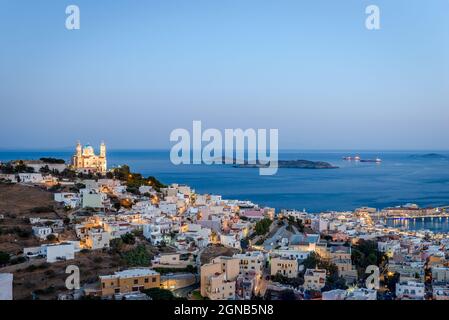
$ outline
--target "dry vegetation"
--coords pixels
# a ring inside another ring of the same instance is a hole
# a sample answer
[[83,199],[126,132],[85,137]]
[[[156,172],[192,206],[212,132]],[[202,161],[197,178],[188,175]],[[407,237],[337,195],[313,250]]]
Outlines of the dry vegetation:
[[80,279],[82,284],[87,283],[97,284],[99,275],[106,275],[112,273],[120,268],[120,260],[119,256],[100,251],[89,251],[77,253],[74,260],[53,263],[37,262],[31,266],[27,266],[22,269],[16,269],[14,273],[14,298],[18,300],[31,298],[34,291],[39,299],[57,299],[57,293],[61,293],[67,290],[65,286],[65,281],[69,274],[64,273],[68,265],[75,265],[79,267],[80,271]]
[[[24,247],[38,246],[43,243],[34,237],[30,236],[31,230],[31,225],[28,219],[31,217],[36,217],[52,219],[62,219],[67,216],[63,209],[56,206],[56,204],[53,200],[53,194],[43,188],[16,184],[0,184],[0,213],[4,218],[0,220],[0,251],[4,251],[14,255],[22,253]],[[64,239],[69,239],[73,238],[73,233],[68,231],[60,236]]]
[[[33,298],[44,299],[56,299],[58,293],[66,292],[65,281],[68,276],[65,272],[67,265],[76,265],[80,268],[81,285],[89,284],[96,286],[100,275],[112,274],[117,271],[132,267],[126,257],[126,252],[131,252],[139,246],[143,246],[149,259],[161,252],[173,252],[173,248],[167,247],[160,248],[152,246],[139,236],[134,244],[121,244],[119,248],[91,251],[83,250],[75,254],[75,260],[46,263],[44,259],[34,259],[0,268],[0,273],[14,273],[14,298],[19,300]],[[50,241],[42,241],[31,235],[31,225],[28,220],[31,216],[50,219],[63,219],[67,217],[67,213],[54,202],[52,193],[40,187],[32,187],[15,184],[0,184],[0,215],[5,216],[0,221],[0,251],[5,251],[13,256],[22,254],[25,247],[39,246]],[[67,225],[65,231],[59,235],[59,240],[76,239],[74,231]],[[141,266],[151,266],[148,260],[148,265]]]
[[221,256],[231,256],[235,254],[235,253],[239,253],[238,249],[229,248],[218,245],[212,245],[214,246],[207,247],[202,253],[200,258],[201,264],[202,265],[210,262],[210,261],[216,257]]

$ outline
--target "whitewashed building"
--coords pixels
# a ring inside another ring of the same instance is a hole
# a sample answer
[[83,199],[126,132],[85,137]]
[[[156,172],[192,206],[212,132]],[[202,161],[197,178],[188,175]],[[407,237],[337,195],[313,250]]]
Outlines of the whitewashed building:
[[423,300],[425,295],[425,287],[424,283],[422,283],[411,281],[406,281],[408,282],[398,283],[396,286],[396,297],[400,299],[419,300]]
[[44,180],[42,174],[38,173],[19,173],[18,176],[20,180],[19,182],[24,183],[42,183]]
[[47,226],[34,226],[33,225],[32,230],[33,235],[41,239],[41,240],[45,240],[46,239],[48,235],[52,234],[52,228]]
[[11,273],[0,273],[0,300],[13,300],[13,274]]

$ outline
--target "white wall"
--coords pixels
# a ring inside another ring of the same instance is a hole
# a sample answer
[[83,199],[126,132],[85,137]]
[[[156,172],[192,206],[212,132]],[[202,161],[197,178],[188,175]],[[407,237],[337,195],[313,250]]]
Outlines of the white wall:
[[46,250],[47,252],[47,262],[54,262],[58,261],[58,258],[64,258],[67,260],[74,259],[75,253],[74,255],[75,249],[73,242],[72,244],[64,244],[52,246],[47,246]]
[[13,292],[12,288],[13,280],[13,274],[11,273],[0,273],[0,300],[12,300],[13,298]]

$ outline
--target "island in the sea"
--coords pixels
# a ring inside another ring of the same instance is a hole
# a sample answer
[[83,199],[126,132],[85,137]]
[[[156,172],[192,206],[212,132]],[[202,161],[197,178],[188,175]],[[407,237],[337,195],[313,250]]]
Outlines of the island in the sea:
[[431,159],[447,159],[448,157],[444,155],[436,153],[428,153],[426,154],[414,154],[410,156],[413,158]]
[[[339,166],[335,166],[327,162],[321,161],[297,160],[277,160],[278,168],[306,169],[335,169]],[[269,167],[270,163],[263,164],[258,161],[252,164],[246,161],[240,165],[234,161],[233,166],[237,168],[264,168]]]

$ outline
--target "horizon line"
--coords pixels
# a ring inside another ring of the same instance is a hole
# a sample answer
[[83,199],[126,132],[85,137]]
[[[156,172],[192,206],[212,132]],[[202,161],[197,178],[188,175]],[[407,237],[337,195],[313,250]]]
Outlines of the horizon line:
[[[422,152],[430,151],[449,152],[449,148],[445,149],[435,148],[387,148],[383,149],[377,148],[279,148],[278,151],[292,152],[296,152],[301,151],[301,152],[310,151],[314,152],[318,151],[337,152],[374,152],[378,151],[387,152],[405,152],[409,151]],[[71,151],[75,149],[75,147],[53,147],[31,148],[26,147],[20,148],[0,148],[0,152],[42,152],[57,151],[62,152]],[[115,152],[122,151],[165,151],[170,152],[171,148],[122,148],[107,148],[107,151],[111,151]],[[202,149],[191,149],[191,151],[202,151]],[[256,150],[249,150],[250,151],[258,151]],[[247,150],[241,150],[247,152]],[[269,151],[269,148],[266,150]]]

